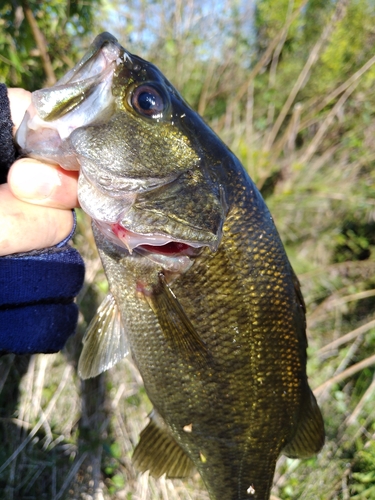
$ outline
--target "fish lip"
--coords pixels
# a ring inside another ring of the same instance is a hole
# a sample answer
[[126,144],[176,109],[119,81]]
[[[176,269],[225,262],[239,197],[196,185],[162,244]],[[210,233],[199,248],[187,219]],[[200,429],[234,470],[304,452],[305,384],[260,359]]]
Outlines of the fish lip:
[[[104,32],[95,38],[89,49],[77,65],[65,74],[55,85],[56,86],[66,85],[70,83],[74,83],[78,81],[84,81],[93,77],[97,77],[103,74],[107,69],[110,66],[118,65],[121,61],[124,50],[115,37],[108,33]],[[85,74],[87,73],[86,77],[82,78]],[[125,58],[128,58],[127,53]],[[95,63],[95,69],[93,66]]]
[[[219,245],[221,238],[220,234],[216,241],[198,241],[186,240],[161,233],[146,234],[138,233],[132,231],[123,226],[118,222],[113,223],[94,220],[93,222],[102,234],[113,243],[117,246],[125,250],[130,254],[134,252],[144,256],[153,255],[163,255],[172,258],[176,256],[194,257],[200,254],[203,248],[207,247],[212,251],[216,251]],[[176,243],[175,251],[168,245]]]
[[194,258],[201,254],[205,245],[215,251],[218,247],[210,242],[202,242],[186,241],[167,235],[159,234],[147,235],[135,233],[127,229],[118,223],[112,224],[94,220],[95,225],[104,236],[108,240],[123,252],[134,257],[144,258],[155,265],[159,266],[171,276],[177,277],[190,269],[194,262]]
[[[32,93],[32,102],[39,118],[47,122],[54,119],[53,115],[56,105],[56,96],[61,90],[76,87],[77,94],[89,94],[95,88],[98,83],[105,84],[106,88],[110,88],[112,84],[113,76],[123,49],[117,44],[106,44],[93,53],[90,58],[81,65],[78,69],[74,68],[51,88],[41,89]],[[77,102],[74,107],[79,106],[80,102]],[[101,113],[103,110],[99,108]]]
[[[94,123],[102,115],[103,110],[110,109],[114,100],[111,89],[114,75],[118,65],[122,62],[121,58],[131,59],[128,55],[124,56],[124,50],[114,37],[108,33],[104,33],[96,38],[90,49],[76,66],[60,79],[53,87],[38,90],[32,93],[31,103],[19,128],[16,135],[16,141],[25,153],[36,158],[42,158],[46,156],[41,153],[40,138],[38,134],[42,129],[49,130],[50,135],[53,139],[55,145],[47,147],[48,153],[47,158],[54,163],[59,164],[69,170],[79,170],[79,164],[65,160],[66,153],[62,156],[60,150],[62,143],[78,128]],[[86,100],[95,102],[98,98],[101,102],[101,106],[87,118],[86,114],[81,114],[77,119],[82,100]],[[70,117],[71,113],[76,113],[73,126],[70,119],[66,123],[66,116]]]

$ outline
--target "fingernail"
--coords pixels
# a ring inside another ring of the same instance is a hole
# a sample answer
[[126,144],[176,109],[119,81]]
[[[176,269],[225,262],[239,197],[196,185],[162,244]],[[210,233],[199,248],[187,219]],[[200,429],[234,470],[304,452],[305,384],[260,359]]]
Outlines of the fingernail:
[[55,188],[61,184],[61,180],[56,169],[54,167],[28,159],[24,159],[17,162],[13,165],[9,181],[13,192],[18,198],[28,200],[44,200],[50,197]]

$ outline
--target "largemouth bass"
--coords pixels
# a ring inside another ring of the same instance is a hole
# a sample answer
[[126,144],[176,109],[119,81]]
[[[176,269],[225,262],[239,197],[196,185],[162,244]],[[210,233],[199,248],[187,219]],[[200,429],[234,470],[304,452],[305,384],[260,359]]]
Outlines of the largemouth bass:
[[298,281],[291,267],[270,214],[258,190],[235,156],[191,108],[155,66],[128,52],[108,32],[98,36],[81,62],[53,87],[34,92],[31,106],[18,133],[18,141],[26,154],[58,163],[68,169],[80,169],[79,198],[82,207],[92,218],[95,238],[109,284],[110,294],[103,303],[85,338],[79,368],[82,377],[92,377],[109,368],[130,351],[141,374],[154,409],[134,453],[135,464],[143,471],[148,470],[155,476],[184,477],[196,466],[213,500],[269,499],[276,461],[281,453],[294,457],[307,457],[317,453],[324,443],[324,426],[319,408],[308,384],[306,366],[305,308]]

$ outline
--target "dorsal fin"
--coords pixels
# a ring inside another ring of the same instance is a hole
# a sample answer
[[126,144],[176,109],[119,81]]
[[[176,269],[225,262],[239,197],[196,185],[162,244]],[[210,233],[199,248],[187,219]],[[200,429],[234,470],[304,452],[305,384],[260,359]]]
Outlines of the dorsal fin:
[[146,428],[142,431],[139,442],[135,449],[132,460],[135,466],[142,472],[149,470],[153,477],[157,478],[165,473],[167,478],[182,478],[191,475],[194,468],[193,463],[173,437],[161,416],[155,410],[149,415],[150,421]]
[[315,397],[306,382],[305,395],[301,407],[301,411],[296,432],[292,440],[283,450],[284,454],[291,458],[307,458],[318,453],[324,445],[325,436],[323,419]]
[[83,340],[83,347],[78,366],[78,373],[84,379],[96,376],[113,366],[128,354],[129,348],[126,332],[121,319],[120,313],[115,300],[112,294],[108,294],[100,306],[95,316],[89,325]]

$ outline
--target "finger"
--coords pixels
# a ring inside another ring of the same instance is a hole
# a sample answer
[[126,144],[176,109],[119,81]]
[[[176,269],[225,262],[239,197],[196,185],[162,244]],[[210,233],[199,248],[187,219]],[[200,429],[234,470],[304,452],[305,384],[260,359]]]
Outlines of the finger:
[[25,90],[21,88],[12,88],[8,90],[8,96],[10,104],[11,116],[12,120],[14,124],[14,128],[13,133],[16,131],[21,123],[25,113],[31,102],[31,92]]
[[74,208],[79,206],[77,195],[78,171],[67,171],[56,165],[50,165],[33,159],[25,158],[15,162],[10,169],[8,176],[8,180],[9,186],[14,196],[21,200],[34,204],[49,207],[64,209]]
[[7,183],[0,186],[0,218],[1,222],[0,235],[0,256],[16,253],[40,249],[56,245],[69,235],[73,226],[73,215],[71,210],[63,210],[32,205],[19,200],[13,196]]

